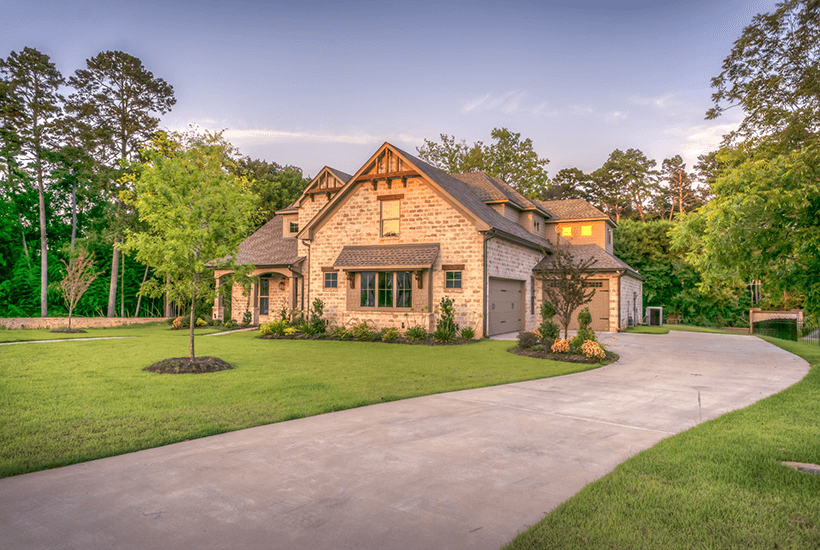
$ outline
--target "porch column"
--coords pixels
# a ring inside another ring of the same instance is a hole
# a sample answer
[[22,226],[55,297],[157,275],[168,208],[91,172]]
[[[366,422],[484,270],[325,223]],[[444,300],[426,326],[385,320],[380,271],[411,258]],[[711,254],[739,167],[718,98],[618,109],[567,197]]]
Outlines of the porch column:
[[251,325],[259,325],[258,298],[258,283],[251,283],[251,289],[249,297],[250,306],[248,309],[251,313]]
[[224,315],[222,294],[221,287],[221,277],[216,279],[217,290],[212,311],[212,319],[222,321]]
[[[296,274],[292,274],[289,281],[290,287],[290,291],[288,301],[288,310],[294,311],[297,307],[298,302],[297,301],[298,295],[297,278]],[[291,314],[291,319],[293,319],[295,315]]]

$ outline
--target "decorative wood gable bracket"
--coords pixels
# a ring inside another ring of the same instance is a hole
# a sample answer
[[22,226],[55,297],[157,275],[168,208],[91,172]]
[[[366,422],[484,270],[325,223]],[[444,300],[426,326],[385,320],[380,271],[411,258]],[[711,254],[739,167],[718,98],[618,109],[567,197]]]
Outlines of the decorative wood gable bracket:
[[392,189],[394,180],[400,179],[402,186],[406,188],[408,177],[420,177],[420,173],[415,170],[406,170],[404,164],[404,160],[390,149],[385,149],[375,160],[369,170],[365,173],[355,178],[355,182],[360,183],[371,182],[374,191],[378,189],[378,183],[382,180],[386,183],[387,189]]
[[317,194],[326,194],[328,200],[345,185],[345,182],[336,177],[331,171],[325,169],[317,176],[317,180],[314,187],[306,192],[312,201],[314,201]]

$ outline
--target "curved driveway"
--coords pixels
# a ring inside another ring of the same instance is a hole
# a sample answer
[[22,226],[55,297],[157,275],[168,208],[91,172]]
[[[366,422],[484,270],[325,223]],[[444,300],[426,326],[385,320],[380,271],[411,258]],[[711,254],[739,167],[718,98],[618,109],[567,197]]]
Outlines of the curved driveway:
[[0,548],[131,548],[356,549],[497,548],[564,500],[629,457],[668,436],[779,391],[801,379],[809,370],[807,363],[755,337],[674,332],[667,335],[617,334],[603,339],[622,358],[617,364],[575,375],[437,395],[377,405],[250,429],[77,465],[0,480]]

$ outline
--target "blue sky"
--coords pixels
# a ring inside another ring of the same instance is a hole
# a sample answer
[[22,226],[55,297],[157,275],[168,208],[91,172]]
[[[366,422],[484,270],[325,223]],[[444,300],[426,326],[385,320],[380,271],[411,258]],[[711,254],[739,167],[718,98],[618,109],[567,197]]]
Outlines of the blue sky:
[[174,86],[177,104],[162,120],[163,127],[184,128],[191,122],[210,129],[226,129],[225,135],[248,156],[302,167],[306,175],[315,175],[325,164],[352,173],[386,140],[414,154],[424,138],[436,140],[441,132],[467,140],[490,142],[490,130],[503,126],[532,139],[537,154],[550,160],[549,175],[569,166],[591,171],[599,167],[613,149],[637,148],[658,161],[680,153],[691,167],[698,155],[716,148],[722,135],[736,126],[743,114],[734,110],[715,121],[703,120],[711,102],[710,78],[716,76],[732,45],[756,13],[772,12],[776,2],[763,0],[611,1],[586,0],[478,2],[370,2],[154,1],[0,1],[0,57],[30,45],[49,55],[66,78],[102,50],[121,50],[140,58],[148,69]]

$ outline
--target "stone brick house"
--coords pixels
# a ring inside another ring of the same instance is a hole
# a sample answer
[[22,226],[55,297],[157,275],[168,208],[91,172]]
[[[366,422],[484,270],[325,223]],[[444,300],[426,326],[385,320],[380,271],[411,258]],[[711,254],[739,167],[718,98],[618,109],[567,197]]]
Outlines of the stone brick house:
[[[393,326],[403,330],[417,324],[434,330],[436,307],[444,295],[454,300],[458,324],[475,327],[477,335],[489,335],[535,328],[540,321],[541,285],[534,271],[558,239],[555,232],[578,226],[576,241],[571,228],[565,237],[583,254],[594,254],[603,267],[596,271],[596,282],[606,281],[609,317],[605,331],[625,327],[633,304],[640,304],[641,276],[612,255],[611,230],[615,223],[584,201],[531,201],[501,181],[481,173],[447,174],[386,142],[352,176],[325,166],[310,183],[300,197],[240,245],[236,260],[255,265],[254,275],[260,277],[247,296],[238,285],[232,290],[233,318],[240,320],[246,309],[256,324],[278,319],[280,310],[306,310],[317,297],[325,303],[324,315],[340,326],[367,321],[376,327]],[[213,311],[214,318],[225,319],[225,311],[218,296]],[[637,293],[637,297],[624,302],[623,292]],[[216,271],[217,279],[228,273]]]

